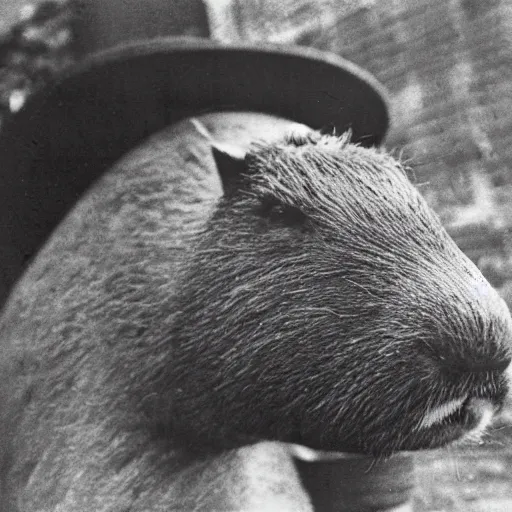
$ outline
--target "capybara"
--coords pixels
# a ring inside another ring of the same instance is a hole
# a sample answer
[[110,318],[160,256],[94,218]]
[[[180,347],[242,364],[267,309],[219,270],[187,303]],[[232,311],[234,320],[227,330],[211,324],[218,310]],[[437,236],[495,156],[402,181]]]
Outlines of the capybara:
[[326,135],[268,116],[223,113],[198,116],[158,133],[122,159],[88,191],[51,237],[12,292],[1,319],[1,380],[2,506],[10,512],[61,511],[71,512],[239,510],[310,511],[310,500],[301,485],[287,447],[290,442],[314,449],[386,456],[398,451],[431,448],[479,435],[502,404],[508,389],[506,371],[511,359],[511,317],[503,301],[451,239],[410,180],[403,165],[386,151],[350,144],[348,135]]

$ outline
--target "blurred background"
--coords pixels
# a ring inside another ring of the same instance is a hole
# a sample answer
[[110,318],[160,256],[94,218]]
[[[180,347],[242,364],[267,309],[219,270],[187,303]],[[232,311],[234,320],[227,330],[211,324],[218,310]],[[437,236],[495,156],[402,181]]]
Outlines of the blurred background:
[[[89,53],[127,41],[161,35],[189,35],[209,37],[225,42],[269,42],[305,45],[337,53],[372,72],[390,91],[392,124],[385,146],[396,151],[414,167],[415,182],[457,242],[512,307],[512,9],[512,0],[148,0],[70,0],[46,1],[0,0],[0,138],[2,121],[23,107],[27,96],[55,80],[63,70]],[[418,456],[418,484],[414,503],[416,511],[512,511],[512,407],[510,403],[482,446],[429,452]]]

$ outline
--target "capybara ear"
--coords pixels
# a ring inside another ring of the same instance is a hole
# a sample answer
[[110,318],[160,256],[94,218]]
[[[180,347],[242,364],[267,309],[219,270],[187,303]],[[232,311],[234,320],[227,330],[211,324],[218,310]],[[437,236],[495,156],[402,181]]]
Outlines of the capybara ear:
[[224,195],[229,195],[235,190],[241,187],[244,175],[244,173],[247,169],[245,161],[245,156],[246,152],[243,148],[230,144],[212,141],[212,152],[222,183],[224,191]]

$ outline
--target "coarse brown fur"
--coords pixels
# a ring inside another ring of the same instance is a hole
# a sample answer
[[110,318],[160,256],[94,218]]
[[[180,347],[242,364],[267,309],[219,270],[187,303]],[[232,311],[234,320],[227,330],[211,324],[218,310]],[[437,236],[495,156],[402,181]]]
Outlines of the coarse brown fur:
[[[506,306],[472,263],[459,250],[411,183],[400,163],[385,152],[349,144],[346,137],[296,134],[278,142],[256,144],[240,162],[218,152],[219,170],[234,179],[220,202],[221,186],[215,170],[210,141],[191,124],[185,124],[157,136],[115,167],[79,204],[48,243],[12,294],[1,321],[3,424],[2,498],[8,511],[267,510],[258,499],[271,500],[275,510],[310,510],[292,466],[281,445],[261,441],[293,442],[324,450],[353,451],[378,455],[442,445],[457,438],[473,426],[474,419],[465,409],[446,422],[421,429],[421,421],[430,409],[461,397],[485,399],[498,410],[508,389],[504,371],[511,357],[511,320]],[[254,484],[255,467],[266,476]]]

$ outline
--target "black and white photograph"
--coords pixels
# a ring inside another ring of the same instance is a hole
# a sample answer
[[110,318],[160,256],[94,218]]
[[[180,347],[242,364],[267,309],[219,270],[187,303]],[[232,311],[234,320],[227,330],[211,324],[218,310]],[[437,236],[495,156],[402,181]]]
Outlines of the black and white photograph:
[[512,0],[0,0],[0,512],[512,512],[512,41]]

